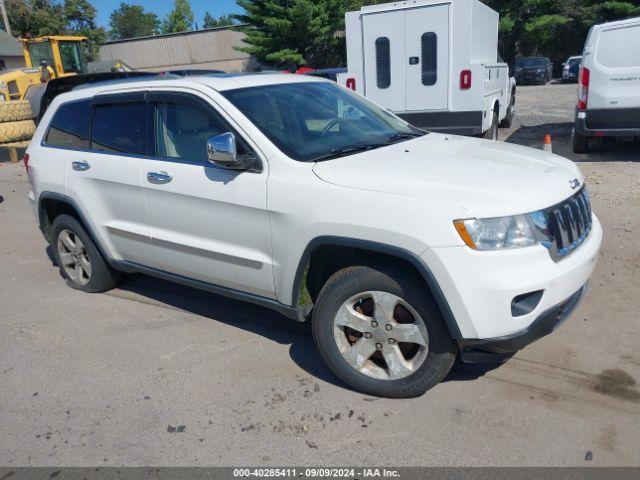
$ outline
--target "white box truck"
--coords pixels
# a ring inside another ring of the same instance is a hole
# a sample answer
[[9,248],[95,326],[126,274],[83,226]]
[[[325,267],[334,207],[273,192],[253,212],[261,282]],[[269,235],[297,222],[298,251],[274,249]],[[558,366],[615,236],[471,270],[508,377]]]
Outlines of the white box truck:
[[579,78],[579,88],[573,139],[573,149],[575,153],[588,153],[591,139],[606,137],[633,139],[640,139],[640,17],[592,26],[585,44]]
[[509,74],[508,65],[500,60],[498,52],[498,13],[476,0],[413,0],[363,7],[360,11],[349,12],[345,15],[348,72],[338,76],[338,82],[387,108],[417,127],[444,132],[471,135],[485,134],[490,138],[497,139],[498,124],[509,127],[515,113],[515,81]]

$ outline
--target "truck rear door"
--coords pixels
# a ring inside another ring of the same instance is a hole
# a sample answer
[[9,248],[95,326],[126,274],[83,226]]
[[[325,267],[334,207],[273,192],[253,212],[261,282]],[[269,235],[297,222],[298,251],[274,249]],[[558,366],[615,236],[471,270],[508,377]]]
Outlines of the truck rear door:
[[394,10],[392,11],[368,14],[363,17],[364,47],[365,96],[370,99],[395,112],[405,111],[406,105],[406,73],[407,75],[405,48],[405,10]]
[[609,27],[605,27],[596,40],[594,52],[584,52],[594,55],[590,72],[588,110],[621,109],[631,109],[636,117],[635,123],[639,123],[640,103],[640,48],[630,46],[640,44],[640,22]]
[[448,106],[449,90],[449,5],[444,4],[406,10],[405,29],[405,35],[406,55],[405,59],[406,77],[406,111],[446,110]]

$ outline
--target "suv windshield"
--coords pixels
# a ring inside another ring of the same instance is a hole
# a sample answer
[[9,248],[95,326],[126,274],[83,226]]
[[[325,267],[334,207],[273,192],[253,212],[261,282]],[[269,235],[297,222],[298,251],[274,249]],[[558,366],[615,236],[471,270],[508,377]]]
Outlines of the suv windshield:
[[517,61],[517,65],[520,66],[527,68],[536,67],[546,67],[547,64],[545,59],[543,58],[524,58]]
[[291,158],[301,161],[315,161],[342,156],[387,145],[426,134],[423,131],[411,126],[399,118],[357,95],[332,83],[308,83],[304,82],[254,87],[226,91],[221,93],[246,116],[275,144]]

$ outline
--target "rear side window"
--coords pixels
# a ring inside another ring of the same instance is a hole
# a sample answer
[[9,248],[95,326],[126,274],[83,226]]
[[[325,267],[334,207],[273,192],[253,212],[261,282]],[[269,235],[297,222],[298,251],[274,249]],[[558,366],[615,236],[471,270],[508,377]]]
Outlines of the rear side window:
[[91,104],[89,100],[85,100],[64,104],[59,108],[55,115],[45,139],[47,145],[66,148],[83,149],[89,149],[89,131]]
[[[640,35],[640,26],[630,26],[632,27],[619,28],[612,30],[606,30],[602,32],[597,45],[597,59],[600,64],[606,67],[615,68],[619,68],[640,67],[640,50],[637,46]],[[636,47],[629,47],[636,44]]]
[[436,84],[437,80],[437,35],[433,32],[427,32],[422,35],[421,40],[422,70],[422,84],[426,86],[431,86]]
[[377,87],[380,89],[385,89],[389,88],[391,83],[390,62],[390,40],[386,37],[381,37],[375,40],[376,66],[376,77]]
[[146,140],[147,132],[146,128],[147,112],[146,104],[142,102],[129,103],[97,105],[94,112],[92,124],[91,149],[95,151],[112,152],[141,155],[146,153]]

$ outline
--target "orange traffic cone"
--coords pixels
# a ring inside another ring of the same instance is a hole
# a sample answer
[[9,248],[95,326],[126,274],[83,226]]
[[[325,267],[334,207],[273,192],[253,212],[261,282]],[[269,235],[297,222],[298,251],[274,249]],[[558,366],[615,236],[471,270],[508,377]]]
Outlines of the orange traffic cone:
[[551,153],[552,151],[552,139],[550,134],[546,134],[544,138],[544,141],[543,150]]

